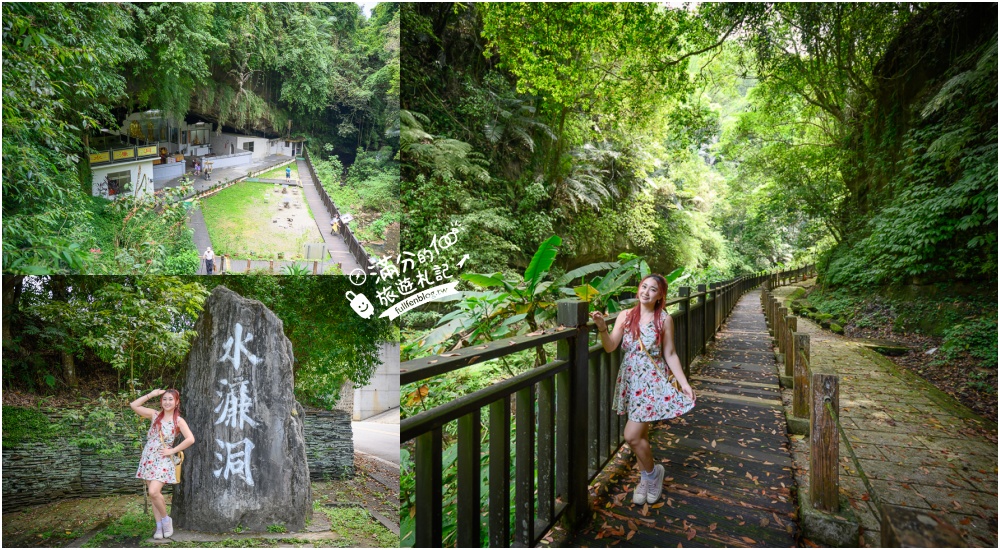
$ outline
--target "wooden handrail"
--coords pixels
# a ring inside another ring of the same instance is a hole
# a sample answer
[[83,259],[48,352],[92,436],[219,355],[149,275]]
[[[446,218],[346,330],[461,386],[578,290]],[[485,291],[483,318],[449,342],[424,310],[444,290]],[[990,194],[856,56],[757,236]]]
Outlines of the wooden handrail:
[[[624,419],[611,409],[613,389],[622,356],[620,349],[608,354],[600,344],[588,344],[593,325],[588,316],[588,302],[566,299],[557,303],[559,328],[464,349],[457,352],[407,361],[401,365],[401,384],[413,383],[551,342],[559,344],[556,360],[401,421],[400,442],[415,441],[416,506],[415,539],[416,546],[442,546],[442,463],[444,425],[457,421],[457,545],[479,547],[481,515],[480,424],[483,412],[488,410],[490,439],[489,482],[488,539],[490,546],[534,546],[554,523],[564,516],[570,525],[585,525],[589,511],[587,486],[623,444]],[[759,274],[699,287],[695,294],[687,286],[679,289],[680,296],[666,303],[680,308],[673,315],[677,348],[685,369],[719,329],[743,294],[760,285],[768,274]],[[510,478],[511,442],[515,442],[515,476]],[[509,523],[511,487],[515,497],[514,524]],[[516,433],[512,434],[511,400],[513,396]]]

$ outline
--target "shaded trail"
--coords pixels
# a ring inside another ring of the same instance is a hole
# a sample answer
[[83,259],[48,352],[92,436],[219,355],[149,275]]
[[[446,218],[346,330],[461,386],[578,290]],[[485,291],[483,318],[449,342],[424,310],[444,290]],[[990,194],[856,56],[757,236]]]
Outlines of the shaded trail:
[[[865,347],[862,340],[837,335],[800,316],[797,329],[810,336],[810,356],[817,366],[837,373],[840,377],[839,415],[850,442],[879,500],[893,504],[932,512],[958,530],[970,546],[996,547],[998,541],[997,448],[995,427],[929,383]],[[845,445],[840,442],[840,488],[860,520],[867,546],[879,546],[881,525],[875,499],[870,498]],[[792,437],[792,448],[799,485],[808,486],[809,447],[807,438]],[[813,286],[815,278],[804,282],[776,288],[772,293],[783,301],[799,287]]]
[[741,298],[713,346],[691,366],[691,383],[697,395],[697,406],[687,415],[654,425],[649,434],[655,460],[666,468],[665,492],[657,504],[640,506],[632,504],[632,492],[639,478],[629,451],[623,449],[608,467],[619,472],[611,475],[593,507],[593,522],[571,542],[575,546],[669,547],[706,547],[727,546],[750,547],[794,547],[796,528],[791,461],[779,387],[778,373],[757,291]]

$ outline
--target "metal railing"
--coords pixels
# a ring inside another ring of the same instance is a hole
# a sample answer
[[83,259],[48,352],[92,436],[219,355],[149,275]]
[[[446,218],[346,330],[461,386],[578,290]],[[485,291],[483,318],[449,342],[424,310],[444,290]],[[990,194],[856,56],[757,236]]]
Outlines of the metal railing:
[[[572,525],[585,525],[588,513],[588,485],[623,444],[624,418],[611,409],[612,394],[622,358],[620,348],[608,354],[600,344],[589,346],[591,327],[587,301],[565,300],[558,302],[558,328],[463,349],[458,352],[406,361],[401,366],[400,384],[409,384],[554,342],[559,346],[556,359],[496,384],[402,420],[400,432],[400,443],[415,441],[415,547],[441,547],[443,535],[443,475],[444,427],[457,420],[456,543],[459,547],[481,546],[481,519],[487,518],[489,547],[534,546],[562,516]],[[681,286],[678,297],[666,302],[679,308],[672,315],[675,327],[675,345],[685,373],[729,315],[740,297],[773,275],[763,273],[692,289]],[[489,462],[484,475],[481,464],[482,413],[487,412]],[[481,484],[484,476],[488,484],[488,504],[482,505]],[[514,489],[514,523],[510,522],[510,490]],[[515,452],[513,480],[510,473],[512,440]],[[515,400],[512,418],[510,400]],[[517,424],[512,437],[512,420]]]
[[95,152],[89,154],[90,166],[103,166],[121,162],[134,161],[134,160],[159,157],[159,148],[167,144],[167,142],[148,142],[144,145],[121,145],[98,149],[92,148]]
[[[355,259],[368,274],[375,274],[376,270],[367,251],[361,244],[351,230],[347,223],[339,223],[339,234],[347,245],[350,252]],[[310,174],[313,180],[316,184],[316,188],[331,218],[341,218],[341,213],[333,201],[330,197],[323,184],[317,176],[314,169],[308,149],[309,148],[303,147],[303,155]]]

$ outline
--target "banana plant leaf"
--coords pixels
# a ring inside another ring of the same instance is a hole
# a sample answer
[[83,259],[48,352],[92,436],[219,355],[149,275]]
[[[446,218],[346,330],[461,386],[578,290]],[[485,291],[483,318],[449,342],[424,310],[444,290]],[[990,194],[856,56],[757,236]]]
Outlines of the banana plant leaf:
[[562,243],[562,239],[558,235],[554,235],[540,244],[538,249],[532,258],[524,274],[524,279],[529,288],[532,292],[544,275],[551,267],[558,252],[558,248]]

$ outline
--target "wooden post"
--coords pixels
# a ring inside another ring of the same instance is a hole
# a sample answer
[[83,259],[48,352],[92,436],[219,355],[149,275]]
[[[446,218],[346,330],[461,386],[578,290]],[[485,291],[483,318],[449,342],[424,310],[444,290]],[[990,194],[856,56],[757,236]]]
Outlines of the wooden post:
[[480,411],[477,410],[458,419],[457,482],[457,540],[458,546],[473,547],[480,545],[480,528],[481,452],[481,434]]
[[715,340],[715,331],[719,330],[719,310],[719,305],[720,293],[718,289],[719,287],[719,283],[712,283],[708,285],[709,291],[712,296],[712,321],[711,319],[712,332],[708,339],[711,340]]
[[588,466],[587,462],[588,444],[587,440],[589,411],[588,406],[588,368],[589,364],[588,321],[588,303],[577,300],[561,300],[557,302],[557,322],[564,327],[577,327],[576,336],[567,340],[566,354],[571,363],[570,369],[569,416],[570,429],[567,440],[569,449],[568,482],[569,487],[567,517],[571,526],[581,528],[587,524],[589,512],[588,493]]
[[442,538],[442,431],[440,427],[417,437],[415,451],[415,476],[416,514],[415,545],[419,547],[440,547]]
[[249,273],[251,269],[251,261],[249,258],[247,261],[246,272]]
[[[690,287],[684,286],[678,288],[678,296],[686,299],[678,304],[684,320],[684,333],[680,335],[680,339],[684,342],[683,353],[680,358],[685,375],[689,374],[688,368],[691,357],[691,340],[690,336],[691,332],[691,304],[690,295],[691,291]],[[675,341],[679,336],[675,333]]]
[[793,333],[794,351],[793,384],[793,416],[801,418],[809,418],[809,400],[810,376],[807,362],[810,356],[810,344],[809,335],[805,333]]
[[787,338],[786,333],[786,322],[785,322],[788,312],[787,307],[780,307],[778,310],[777,323],[778,329],[776,336],[779,351],[782,353],[787,353],[788,349],[786,345]]
[[704,284],[699,284],[697,287],[697,292],[704,295],[700,299],[702,306],[702,310],[701,314],[702,320],[702,334],[701,341],[699,344],[699,349],[703,352],[709,340],[709,332],[708,328],[709,324],[708,307],[708,297],[707,286]]
[[316,261],[314,260],[313,270],[313,274],[316,275],[318,274],[318,261]]
[[785,351],[785,376],[792,378],[795,359],[795,350],[793,334],[797,329],[797,317],[790,315],[785,318],[786,322],[785,340],[786,344]]
[[815,509],[830,513],[836,513],[839,509],[839,438],[836,423],[827,406],[828,402],[835,412],[839,410],[838,387],[838,376],[830,373],[813,373],[812,378],[812,403],[810,418],[810,499]]

